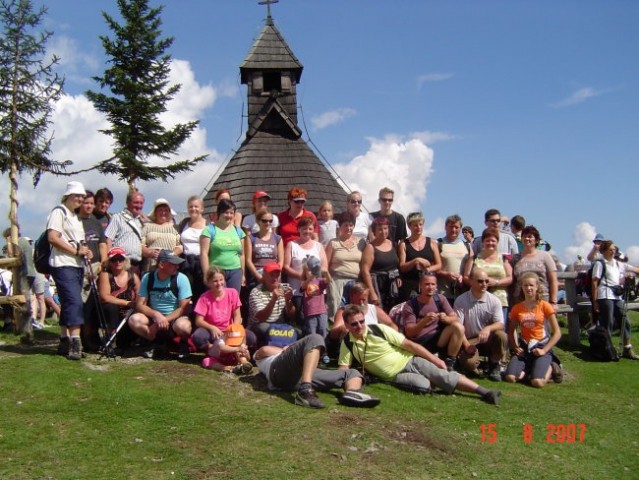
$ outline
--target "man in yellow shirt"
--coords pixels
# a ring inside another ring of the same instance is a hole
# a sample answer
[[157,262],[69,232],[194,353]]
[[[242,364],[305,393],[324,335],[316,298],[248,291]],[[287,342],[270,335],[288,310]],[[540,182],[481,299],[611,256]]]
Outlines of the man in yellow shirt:
[[498,405],[501,393],[497,390],[487,390],[459,373],[446,370],[446,363],[420,345],[407,339],[401,334],[383,325],[378,325],[374,327],[379,334],[373,333],[373,327],[365,325],[364,316],[360,307],[355,305],[347,305],[343,314],[345,325],[349,333],[341,346],[338,364],[341,371],[349,368],[356,359],[366,371],[382,380],[391,382],[399,387],[424,393],[431,391],[432,387],[439,388],[449,395],[456,390],[478,394],[487,403]]

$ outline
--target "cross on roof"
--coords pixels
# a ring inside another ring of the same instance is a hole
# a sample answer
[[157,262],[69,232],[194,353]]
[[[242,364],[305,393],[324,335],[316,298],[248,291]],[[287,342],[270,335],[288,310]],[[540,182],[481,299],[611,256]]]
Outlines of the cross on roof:
[[277,3],[280,1],[278,0],[263,0],[258,2],[259,5],[267,5],[267,17],[270,18],[271,16],[271,12],[270,5],[273,4]]

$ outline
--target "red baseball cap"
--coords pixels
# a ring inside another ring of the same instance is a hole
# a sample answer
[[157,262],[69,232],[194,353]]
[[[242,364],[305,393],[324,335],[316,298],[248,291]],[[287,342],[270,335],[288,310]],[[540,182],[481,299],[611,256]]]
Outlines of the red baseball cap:
[[256,191],[253,196],[253,201],[254,201],[260,198],[266,198],[270,200],[271,198],[271,197],[267,192],[263,191]]
[[107,257],[110,259],[114,257],[119,256],[126,257],[126,253],[124,249],[122,247],[116,246],[110,249],[107,254]]
[[275,271],[280,272],[283,270],[277,262],[269,262],[263,267],[263,271],[266,273],[270,273]]

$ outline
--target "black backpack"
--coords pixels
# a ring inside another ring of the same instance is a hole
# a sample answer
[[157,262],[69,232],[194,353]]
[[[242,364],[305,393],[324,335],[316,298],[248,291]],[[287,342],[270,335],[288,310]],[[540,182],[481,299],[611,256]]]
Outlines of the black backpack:
[[[33,260],[36,271],[42,274],[51,274],[51,267],[49,263],[52,248],[48,238],[48,230],[46,229],[37,239],[34,244]],[[64,208],[60,206],[56,206],[52,211],[52,212],[57,209],[61,209],[66,219],[66,212]]]
[[171,276],[170,281],[170,285],[167,287],[155,287],[155,277],[156,271],[148,272],[147,287],[149,294],[150,298],[150,291],[156,291],[164,293],[171,291],[177,300],[179,301],[179,295],[178,280],[177,282],[178,274]]
[[619,361],[619,357],[618,353],[614,347],[608,329],[600,326],[596,326],[588,332],[589,350],[592,357],[598,361],[606,362],[615,361],[613,362]]

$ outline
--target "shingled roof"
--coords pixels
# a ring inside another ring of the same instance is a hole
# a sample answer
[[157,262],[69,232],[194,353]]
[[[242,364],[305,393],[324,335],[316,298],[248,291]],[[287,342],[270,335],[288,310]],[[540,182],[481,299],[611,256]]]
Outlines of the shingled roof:
[[272,197],[269,207],[275,213],[288,208],[287,193],[294,185],[308,190],[307,208],[316,212],[323,200],[332,200],[338,212],[345,203],[346,191],[302,138],[302,133],[297,122],[296,86],[300,79],[303,68],[269,17],[240,68],[242,84],[247,84],[248,106],[248,127],[245,140],[210,187],[204,199],[204,208],[207,213],[215,210],[215,192],[222,188],[229,189],[239,211],[248,215],[252,210],[252,196],[256,190],[266,190]]
[[267,18],[265,26],[258,36],[248,54],[240,66],[241,82],[245,85],[248,81],[249,72],[257,70],[286,71],[295,72],[295,80],[298,84],[302,75],[303,66],[295,56],[269,16]]

